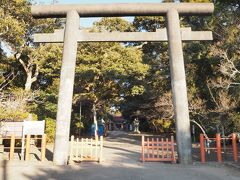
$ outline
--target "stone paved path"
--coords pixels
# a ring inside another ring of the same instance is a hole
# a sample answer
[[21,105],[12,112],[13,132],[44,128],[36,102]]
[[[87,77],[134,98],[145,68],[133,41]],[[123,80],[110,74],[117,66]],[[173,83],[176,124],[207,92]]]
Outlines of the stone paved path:
[[105,139],[104,146],[104,160],[101,164],[95,163],[82,163],[69,166],[55,166],[49,161],[42,163],[33,161],[30,163],[15,161],[11,162],[5,161],[1,163],[0,174],[0,179],[7,180],[79,180],[152,180],[217,180],[240,180],[240,172],[233,168],[230,168],[226,166],[215,163],[202,165],[200,163],[189,166],[185,166],[159,163],[144,163],[139,162],[140,150],[140,141],[136,138],[130,138],[126,133],[114,131]]

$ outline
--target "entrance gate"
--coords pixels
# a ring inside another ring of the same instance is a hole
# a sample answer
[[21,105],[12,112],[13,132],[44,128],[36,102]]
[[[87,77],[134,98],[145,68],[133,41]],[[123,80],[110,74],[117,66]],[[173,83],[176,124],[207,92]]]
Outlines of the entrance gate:
[[153,138],[148,137],[144,138],[146,137],[142,136],[142,149],[141,156],[140,160],[143,162],[147,161],[151,162],[155,162],[157,161],[162,162],[166,162],[166,161],[174,163],[176,163],[176,160],[174,150],[174,145],[175,145],[174,141],[174,137],[172,135],[170,140],[167,138],[158,138],[151,137]]
[[[182,41],[207,40],[212,40],[212,32],[200,31],[192,32],[190,28],[180,28],[180,24],[179,15],[210,15],[214,9],[213,3],[138,3],[134,4],[102,4],[62,5],[44,5],[32,6],[32,15],[36,18],[45,18],[66,17],[66,24],[64,30],[58,30],[51,34],[36,34],[34,42],[63,42],[64,44],[59,93],[55,142],[54,151],[54,160],[55,164],[62,165],[67,163],[68,155],[68,150],[69,136],[71,113],[75,68],[78,42],[118,42],[131,41],[135,42],[140,41],[168,41],[169,45],[170,65],[174,109],[176,121],[176,129],[178,149],[179,162],[183,164],[192,164],[191,141],[190,124],[189,117],[187,93],[183,54],[182,45]],[[80,23],[79,17],[98,17],[135,16],[167,16],[167,29],[157,29],[156,32],[135,32],[91,33],[79,31]]]

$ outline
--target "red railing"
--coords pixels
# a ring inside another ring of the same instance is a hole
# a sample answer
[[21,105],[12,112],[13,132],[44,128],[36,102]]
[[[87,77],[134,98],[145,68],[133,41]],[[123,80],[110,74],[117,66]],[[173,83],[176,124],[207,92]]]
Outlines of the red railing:
[[[224,148],[227,149],[231,149],[233,152],[233,159],[236,163],[238,160],[238,154],[237,145],[236,134],[233,133],[231,138],[222,138],[221,139],[220,134],[216,134],[216,137],[214,138],[206,138],[205,139],[204,134],[200,134],[200,147],[201,161],[202,163],[206,162],[205,153],[206,150],[216,150],[217,154],[217,160],[218,162],[222,162],[222,153],[221,140],[231,140],[232,142],[232,148]],[[205,141],[215,141],[216,143],[216,147],[206,147],[205,145]]]
[[147,137],[146,140],[144,136],[142,136],[142,149],[141,156],[140,160],[143,162],[148,161],[156,162],[157,161],[168,161],[173,163],[177,163],[176,162],[174,151],[174,138],[172,135],[170,141],[167,137],[164,141],[164,138],[156,138],[152,137],[152,138]]

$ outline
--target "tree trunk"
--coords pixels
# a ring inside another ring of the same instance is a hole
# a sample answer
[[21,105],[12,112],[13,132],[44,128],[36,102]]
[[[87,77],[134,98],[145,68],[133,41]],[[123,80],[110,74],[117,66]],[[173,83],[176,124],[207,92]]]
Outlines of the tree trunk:
[[99,138],[98,137],[97,131],[98,131],[97,117],[96,106],[94,102],[93,107],[93,117],[95,128],[95,139]]
[[80,120],[80,125],[78,133],[79,133],[79,138],[81,134],[81,126],[82,120],[81,122],[82,118],[82,103],[80,102],[79,110],[79,114],[80,118],[79,116]]
[[25,85],[25,89],[26,91],[30,91],[31,90],[32,82],[32,71],[30,71],[26,73],[27,75],[27,77]]

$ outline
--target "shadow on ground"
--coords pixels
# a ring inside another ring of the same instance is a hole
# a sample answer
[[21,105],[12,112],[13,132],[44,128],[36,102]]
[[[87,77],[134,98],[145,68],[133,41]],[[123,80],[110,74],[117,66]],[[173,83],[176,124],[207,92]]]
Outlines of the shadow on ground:
[[24,180],[24,179],[29,180],[154,180],[158,179],[165,180],[192,180],[190,179],[199,180],[239,180],[239,173],[235,171],[230,170],[225,167],[218,167],[197,165],[193,166],[185,166],[166,164],[153,163],[149,164],[102,164],[102,165],[94,163],[83,163],[78,165],[70,166],[52,166],[48,167],[40,165],[35,167],[24,167],[25,171],[15,175],[16,176],[12,176],[5,175],[5,180],[19,179]]
[[[42,163],[38,162],[2,161],[1,165],[1,174],[0,179],[7,180],[154,180],[158,179],[163,180],[206,180],[239,180],[240,173],[238,170],[228,167],[223,164],[213,163],[208,163],[204,164],[196,163],[191,166],[182,166],[178,164],[150,163],[141,163],[139,160],[141,148],[140,136],[133,138],[125,133],[116,132],[107,137],[104,146],[103,156],[104,158],[102,164],[85,162],[68,166],[54,166],[51,161],[53,156],[51,148],[47,150],[47,161]],[[200,161],[199,156],[200,154],[198,146],[193,149],[193,157],[195,161]]]

